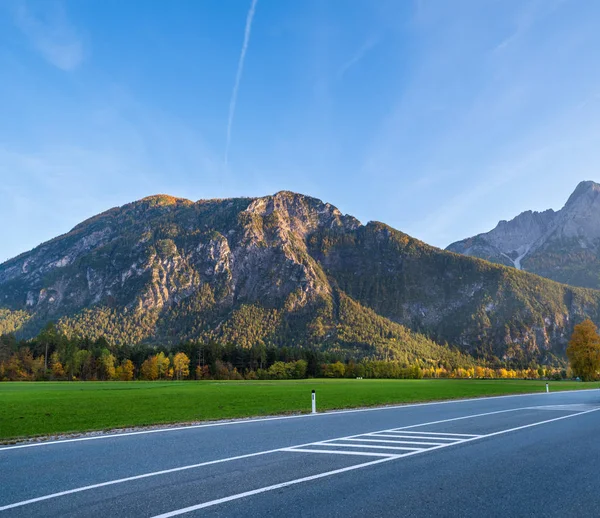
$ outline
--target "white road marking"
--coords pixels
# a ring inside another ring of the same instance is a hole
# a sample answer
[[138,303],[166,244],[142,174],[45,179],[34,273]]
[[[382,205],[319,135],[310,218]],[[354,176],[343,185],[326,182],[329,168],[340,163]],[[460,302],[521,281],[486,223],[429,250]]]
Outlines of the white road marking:
[[420,442],[408,441],[396,441],[381,439],[368,439],[357,438],[353,439],[349,439],[347,440],[361,442],[381,443],[404,444],[410,444],[424,446],[438,446],[442,444],[448,444],[446,443]]
[[321,442],[317,442],[313,445],[322,446],[333,446],[344,447],[365,448],[380,449],[399,450],[410,451],[419,450],[419,448],[405,447],[398,447],[378,445],[355,444],[341,443]]
[[85,491],[147,478],[156,476],[169,474],[215,464],[237,460],[274,453],[282,451],[281,449],[270,450],[210,461],[148,473],[104,482],[76,488],[42,496],[18,502],[0,507],[0,512],[11,509],[55,498]]
[[203,503],[155,516],[154,518],[167,518],[187,513],[216,505],[270,491],[287,487],[293,485],[355,470],[395,460],[396,456],[389,457],[361,464],[351,466],[294,480],[273,485],[242,493]]
[[408,435],[392,434],[388,433],[384,434],[375,432],[377,433],[370,433],[364,435],[375,437],[395,438],[400,439],[411,439],[434,440],[453,441],[458,441],[462,440],[467,439],[467,437],[463,438],[450,438],[434,436],[426,436]]
[[[392,433],[413,434],[424,435],[447,436],[458,437],[463,437],[467,438],[472,437],[479,437],[479,435],[469,434],[461,434],[442,432],[437,432],[415,431],[408,431],[403,428],[399,428],[389,432]],[[395,431],[398,430],[398,432]]]
[[[133,476],[80,487],[26,500],[0,507],[0,512],[6,510],[71,494],[137,480],[201,467],[209,465],[232,461],[284,451],[289,451],[290,448],[302,447],[314,445],[316,443],[307,443],[300,445],[269,450],[247,454],[190,465]],[[522,410],[522,408],[514,408],[512,409],[502,410],[452,418],[413,425],[408,427],[424,426],[466,419],[486,416]],[[365,434],[357,434],[349,436],[337,438],[337,440],[345,440],[350,438],[357,437]],[[387,430],[383,430],[380,432],[387,432]]]
[[[101,435],[68,439],[22,444],[0,448],[0,452],[10,450],[35,447],[46,446],[76,442],[111,439],[148,434],[190,430],[201,428],[236,425],[277,420],[320,417],[351,413],[392,410],[437,405],[444,405],[478,401],[541,395],[546,392],[533,392],[531,393],[505,395],[431,402],[382,406],[370,408],[328,411],[315,414],[304,414],[288,416],[279,416],[236,420],[224,422],[172,427],[167,428]],[[555,392],[552,395],[589,391],[598,389],[581,389]]]
[[376,457],[389,457],[396,458],[400,456],[393,454],[389,454],[370,452],[343,451],[341,450],[323,450],[303,448],[290,448],[281,450],[281,451],[292,452],[315,453],[319,453],[347,455],[363,456]]
[[[437,447],[424,450],[412,452],[398,457],[390,457],[367,463],[357,465],[285,482],[210,501],[154,516],[153,518],[169,518],[236,500],[290,486],[354,470],[360,469],[377,464],[391,461],[408,456],[415,455],[449,447],[455,445],[453,444],[445,444]],[[478,440],[484,438],[496,436],[540,425],[571,418],[600,410],[600,408],[590,410],[529,424],[484,435],[466,439],[455,444],[461,444]]]
[[571,405],[550,405],[530,407],[531,409],[540,410],[560,411],[579,412],[590,409],[598,408],[598,405],[584,404],[573,404]]

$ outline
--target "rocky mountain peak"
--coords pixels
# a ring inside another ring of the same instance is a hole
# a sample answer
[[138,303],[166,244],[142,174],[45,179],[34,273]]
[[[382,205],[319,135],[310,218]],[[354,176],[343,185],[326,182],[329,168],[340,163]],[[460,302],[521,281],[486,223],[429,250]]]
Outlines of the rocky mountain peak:
[[579,184],[562,209],[557,212],[550,210],[541,213],[526,211],[510,221],[502,221],[491,231],[450,245],[447,250],[481,258],[522,269],[559,281],[585,287],[600,288],[600,277],[598,273],[600,266],[600,184],[590,181],[584,181]]
[[587,248],[596,246],[595,240],[600,239],[600,185],[594,182],[589,181],[580,183],[574,192],[570,197],[565,206],[560,212],[553,237],[578,240],[583,247]]
[[352,216],[345,216],[334,206],[312,197],[288,191],[281,191],[276,194],[254,199],[244,212],[269,219],[277,219],[282,228],[305,235],[320,228],[333,228],[337,227],[351,229],[360,226],[360,222]]
[[578,205],[586,205],[598,203],[600,192],[600,184],[593,181],[583,181],[578,184],[575,190],[571,195],[565,205],[565,209],[571,208]]

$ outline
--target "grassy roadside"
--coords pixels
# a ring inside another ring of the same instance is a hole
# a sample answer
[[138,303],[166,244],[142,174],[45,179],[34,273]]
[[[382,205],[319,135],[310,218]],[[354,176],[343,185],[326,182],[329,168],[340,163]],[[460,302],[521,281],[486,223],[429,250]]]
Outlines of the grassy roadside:
[[[546,382],[518,380],[393,380],[315,379],[290,381],[119,382],[14,382],[0,383],[0,441],[32,436],[146,425],[304,412],[310,411],[310,389],[317,390],[318,410],[325,410],[508,394],[544,392]],[[600,383],[550,382],[551,391],[600,388]]]

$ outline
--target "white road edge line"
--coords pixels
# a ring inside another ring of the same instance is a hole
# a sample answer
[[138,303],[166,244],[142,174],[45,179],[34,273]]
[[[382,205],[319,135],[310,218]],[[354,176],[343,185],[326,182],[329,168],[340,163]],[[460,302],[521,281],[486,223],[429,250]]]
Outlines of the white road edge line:
[[[279,452],[288,450],[291,448],[298,448],[310,446],[315,444],[315,442],[312,442],[299,445],[274,449],[204,462],[200,463],[132,476],[76,488],[42,496],[6,505],[0,508],[0,512],[6,510],[76,493],[99,488],[156,476],[168,474],[220,463],[232,461]],[[423,426],[491,415],[522,410],[522,408],[515,408],[510,409],[483,413],[418,424],[413,426]],[[336,438],[338,440],[344,440],[360,436],[365,434],[354,435]],[[381,430],[382,433],[388,430]]]
[[[424,406],[441,405],[478,401],[531,396],[538,396],[547,397],[545,392],[532,392],[532,393],[504,395],[474,398],[407,404],[389,405],[370,408],[326,411],[315,414],[304,414],[288,416],[278,416],[262,418],[245,419],[223,422],[184,426],[179,426],[159,429],[145,430],[133,432],[117,433],[87,437],[22,444],[0,448],[0,452],[10,450],[34,447],[46,446],[76,442],[110,439],[148,434],[190,430],[201,428],[235,425],[278,420],[319,417],[350,413],[391,410],[405,408],[411,408]],[[590,391],[599,389],[581,389],[553,392],[552,395]]]
[[[169,518],[232,501],[286,487],[350,471],[359,469],[381,463],[397,460],[397,457],[392,457],[331,471],[311,476],[293,480],[226,497],[206,502],[154,516],[153,518]],[[600,410],[600,408],[547,420],[504,430],[465,440],[460,443],[475,441],[484,438],[491,437],[552,422],[570,418]],[[406,454],[401,456],[402,458],[429,452],[439,449],[446,448],[455,444],[446,444],[440,446],[424,450]]]

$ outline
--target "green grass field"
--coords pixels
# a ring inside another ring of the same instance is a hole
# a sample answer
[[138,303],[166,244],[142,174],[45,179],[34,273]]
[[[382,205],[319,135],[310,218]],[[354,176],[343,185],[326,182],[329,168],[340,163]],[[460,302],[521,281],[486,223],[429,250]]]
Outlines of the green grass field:
[[[318,409],[324,410],[507,394],[545,391],[545,382],[516,380],[331,380],[317,379],[294,381],[240,381],[162,382],[14,382],[0,383],[0,442],[22,437],[146,425],[304,412],[310,411],[310,389],[316,389]],[[600,388],[600,383],[550,382],[551,391],[575,389]]]

